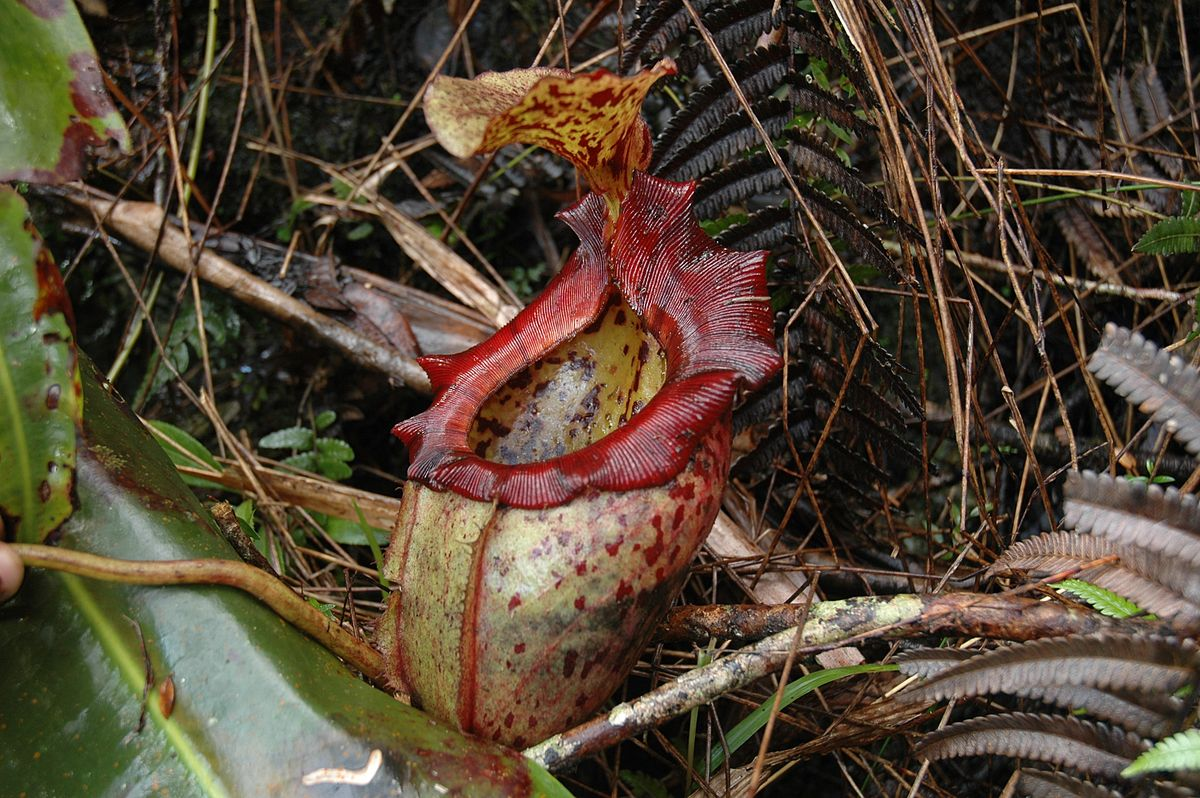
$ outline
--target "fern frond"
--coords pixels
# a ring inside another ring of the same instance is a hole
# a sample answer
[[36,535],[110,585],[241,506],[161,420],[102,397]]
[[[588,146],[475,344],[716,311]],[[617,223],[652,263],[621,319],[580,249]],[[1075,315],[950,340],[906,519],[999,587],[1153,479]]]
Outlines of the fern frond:
[[833,94],[807,82],[805,76],[793,74],[788,77],[789,91],[789,100],[793,103],[796,110],[806,111],[824,119],[834,122],[843,128],[860,136],[868,136],[875,130],[872,125],[857,115],[855,107]]
[[1145,737],[1155,737],[1171,729],[1182,715],[1184,707],[1180,699],[1165,693],[1150,693],[1138,691],[1107,691],[1085,686],[1031,688],[1028,697],[1071,710],[1083,710],[1093,717],[1109,721]]
[[[676,152],[702,137],[731,115],[742,110],[739,100],[729,87],[724,77],[719,75],[691,94],[682,108],[673,116],[654,142],[654,163],[658,164],[674,156]],[[778,45],[766,48],[758,48],[748,57],[737,62],[731,68],[740,89],[751,104],[767,97],[782,84],[790,68],[788,50]]]
[[1104,787],[1062,773],[1022,767],[1017,783],[1017,788],[1020,794],[1035,798],[1065,798],[1069,796],[1076,798],[1122,798],[1120,794]]
[[725,166],[703,178],[697,185],[695,196],[694,209],[698,218],[705,219],[717,216],[731,205],[744,203],[751,198],[781,188],[785,182],[783,176],[767,153],[761,152]]
[[1115,592],[1081,579],[1067,579],[1054,584],[1054,588],[1060,593],[1068,594],[1084,602],[1104,616],[1121,619],[1133,617],[1146,612],[1134,602]]
[[1140,755],[1126,768],[1120,774],[1127,778],[1149,772],[1163,771],[1200,770],[1200,729],[1191,728],[1180,732],[1157,743],[1149,750]]
[[[688,180],[708,172],[717,164],[745,150],[761,144],[761,139],[745,111],[741,110],[695,140],[656,161],[651,170],[656,175],[673,180]],[[756,116],[771,139],[778,137],[791,119],[792,112],[787,102],[773,97],[769,97],[752,105]]]
[[[776,5],[775,0],[735,0],[729,3],[716,5],[701,15],[702,21],[715,42],[717,49],[723,53],[748,51],[760,37],[775,26],[773,11]],[[704,42],[700,41],[684,48],[676,59],[681,72],[685,74],[693,72],[701,63],[712,62],[712,53]]]
[[[1075,570],[1075,576],[1131,600],[1162,618],[1180,617],[1190,620],[1200,618],[1200,571],[1187,562],[1135,546],[1120,544],[1108,538],[1092,535],[1059,532],[1042,534],[1017,543],[1005,550],[988,570],[989,576],[1018,571],[1039,577]],[[1088,564],[1115,556],[1118,562],[1099,565]]]
[[1135,252],[1159,256],[1200,252],[1200,220],[1189,217],[1178,216],[1161,220],[1150,227],[1136,243],[1133,248]]
[[[652,59],[659,57],[685,34],[691,25],[691,16],[679,0],[658,0],[639,4],[637,15],[629,33],[629,41],[622,55],[621,69],[626,72],[644,53]],[[693,0],[693,6],[702,16],[710,8],[724,0]]]
[[1200,372],[1189,366],[1179,356],[1163,351],[1139,334],[1109,323],[1100,347],[1092,356],[1088,367],[1097,377],[1110,384],[1117,392],[1174,433],[1192,455],[1200,455]]
[[842,163],[835,152],[824,142],[806,131],[796,128],[789,128],[784,132],[788,142],[789,159],[794,172],[804,178],[820,178],[835,186],[864,211],[873,217],[893,226],[898,226],[902,223],[887,204],[880,192],[864,183],[855,172]]
[[918,745],[918,753],[931,759],[988,754],[1020,757],[1067,767],[1086,774],[1112,778],[1118,776],[1125,767],[1145,750],[1146,744],[1138,737],[1103,724],[1080,720],[1076,718],[1024,713],[985,716],[954,724],[926,735]]
[[946,698],[998,693],[1027,696],[1031,688],[1058,687],[1085,685],[1104,690],[1133,690],[1171,692],[1194,678],[1197,662],[1194,646],[1184,645],[1178,641],[1144,635],[1103,633],[1094,635],[1074,635],[1006,646],[983,653],[906,691],[903,696],[912,701],[934,701]]
[[1186,495],[1173,488],[1164,490],[1161,486],[1112,478],[1086,472],[1068,474],[1065,489],[1065,523],[1078,530],[1110,538],[1117,542],[1141,547],[1168,557],[1177,557],[1192,566],[1200,564],[1200,504],[1194,495]]
[[726,247],[745,250],[764,249],[771,249],[786,241],[796,239],[795,221],[790,207],[781,205],[766,208],[751,214],[746,222],[729,227],[716,236],[716,241]]
[[898,653],[893,659],[900,673],[907,676],[915,675],[925,679],[939,674],[975,656],[979,652],[956,648],[920,648]]

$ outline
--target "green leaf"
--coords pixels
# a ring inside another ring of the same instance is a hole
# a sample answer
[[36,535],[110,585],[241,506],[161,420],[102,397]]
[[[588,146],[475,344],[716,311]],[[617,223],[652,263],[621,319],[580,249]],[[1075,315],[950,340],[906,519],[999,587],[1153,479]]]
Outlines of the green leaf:
[[77,452],[76,441],[81,411],[81,391],[71,308],[56,264],[27,220],[25,202],[12,190],[0,185],[0,476],[0,509],[9,527],[5,533],[22,542],[40,542],[72,514]]
[[[361,545],[366,546],[370,545],[368,535],[359,522],[331,516],[322,525],[328,535],[337,542],[343,545]],[[370,527],[372,534],[377,535],[376,539],[387,539],[388,533],[375,527]]]
[[0,182],[17,180],[41,183],[58,183],[78,179],[83,173],[87,147],[115,140],[125,152],[130,150],[130,135],[107,94],[96,55],[73,2],[4,2],[0,4]]
[[[219,473],[223,470],[213,455],[194,437],[180,428],[167,422],[159,420],[147,420],[147,424],[167,438],[170,442],[159,440],[160,444],[173,464],[177,467],[195,468],[201,466],[206,466]],[[226,489],[218,483],[195,476],[181,473],[181,477],[185,483],[192,487],[220,490]],[[180,447],[188,453],[180,452]]]
[[319,454],[315,456],[316,466],[316,471],[329,479],[336,481],[347,479],[352,475],[352,470],[343,460]]
[[[0,612],[0,685],[0,791],[33,795],[154,794],[229,796],[342,794],[346,786],[304,787],[302,777],[321,768],[362,769],[377,758],[378,768],[364,795],[570,795],[556,781],[515,752],[462,735],[356,678],[341,662],[248,595],[220,586],[135,587],[31,570],[19,595]],[[90,370],[85,377],[84,447],[79,459],[79,511],[64,525],[58,546],[128,559],[234,558],[211,518],[182,482],[158,445]],[[174,707],[164,711],[157,688],[169,676],[174,686]],[[148,665],[153,671],[143,726],[139,727]]]
[[1105,616],[1116,618],[1127,618],[1143,614],[1144,610],[1133,602],[1111,591],[1086,581],[1077,579],[1067,579],[1052,585],[1058,592],[1071,595],[1083,601]]
[[317,455],[346,462],[353,460],[355,455],[353,450],[350,445],[340,439],[334,438],[321,437],[316,439],[315,448]]
[[1155,744],[1152,748],[1138,756],[1134,761],[1121,772],[1121,776],[1127,778],[1154,771],[1200,770],[1200,729],[1193,728],[1182,731]]
[[366,538],[376,563],[378,581],[385,589],[390,588],[390,581],[383,575],[384,563],[384,557],[376,535],[376,531],[383,532],[376,529],[367,523],[366,518],[356,500],[352,500],[353,506],[357,515],[360,527]]
[[[890,664],[864,664],[817,671],[789,683],[784,689],[779,709],[781,710],[813,690],[845,677],[861,674],[896,670],[897,666]],[[731,754],[736,751],[766,725],[774,705],[774,695],[725,734],[725,740]],[[716,773],[727,757],[725,746],[718,745],[712,751],[708,765],[708,774]]]
[[1136,252],[1153,255],[1165,255],[1200,252],[1200,219],[1181,217],[1172,217],[1161,221],[1152,226],[1132,248]]
[[374,228],[372,224],[368,222],[362,222],[349,230],[346,234],[346,238],[351,241],[358,241],[364,239],[370,235]]
[[336,411],[330,410],[326,410],[317,414],[315,418],[314,424],[317,431],[324,430],[334,423],[337,417]]
[[285,465],[311,472],[318,473],[318,468],[316,455],[311,452],[303,452],[285,458],[280,462]]
[[262,437],[259,441],[259,447],[269,449],[296,449],[303,450],[312,449],[314,438],[313,431],[306,427],[295,426],[278,430]]

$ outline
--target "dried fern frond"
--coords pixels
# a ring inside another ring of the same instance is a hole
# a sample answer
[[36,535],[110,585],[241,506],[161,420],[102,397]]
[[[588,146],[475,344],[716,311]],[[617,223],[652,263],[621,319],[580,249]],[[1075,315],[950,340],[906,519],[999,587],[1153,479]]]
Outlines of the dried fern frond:
[[1108,721],[1148,738],[1158,737],[1176,727],[1184,712],[1184,706],[1181,700],[1168,694],[1126,690],[1101,690],[1086,686],[1031,688],[1029,697],[1070,710],[1082,710],[1093,717]]
[[1001,693],[1029,697],[1032,689],[1085,685],[1104,690],[1137,690],[1170,693],[1195,678],[1197,663],[1195,647],[1176,640],[1145,635],[1100,633],[1095,635],[1074,635],[1010,645],[982,653],[903,692],[901,699],[916,701],[934,701],[946,698]]
[[1104,724],[1080,720],[1076,718],[1037,714],[1013,713],[985,716],[954,724],[926,735],[918,745],[918,753],[931,759],[988,754],[1025,758],[1067,767],[1084,774],[1112,778],[1117,777],[1125,767],[1149,746],[1141,738]]
[[958,648],[921,648],[900,652],[892,660],[898,667],[899,672],[907,676],[918,676],[924,679],[937,675],[974,657],[979,652]]
[[[1172,115],[1172,110],[1154,63],[1137,65],[1130,80],[1130,84],[1135,100],[1142,113],[1147,129],[1156,129],[1166,124]],[[1151,156],[1166,173],[1174,179],[1181,179],[1184,174],[1183,162],[1180,158],[1160,152],[1152,152]]]
[[1065,523],[1078,530],[1110,538],[1117,542],[1141,547],[1168,557],[1177,557],[1192,566],[1200,565],[1200,504],[1194,495],[1181,494],[1177,489],[1103,476],[1091,472],[1069,473],[1065,488]]
[[1104,281],[1117,284],[1123,283],[1110,255],[1110,251],[1101,232],[1092,219],[1078,207],[1072,204],[1064,206],[1054,215],[1054,219],[1067,241],[1072,246],[1091,272]]
[[[1005,550],[988,570],[991,576],[1018,571],[1041,577],[1078,569],[1074,576],[1130,599],[1141,607],[1163,618],[1179,616],[1189,620],[1200,618],[1200,571],[1187,562],[1132,545],[1123,545],[1105,537],[1059,532],[1039,535],[1017,543]],[[1088,564],[1112,556],[1119,557],[1118,562],[1093,566]]]
[[1062,773],[1030,768],[1020,769],[1016,787],[1020,794],[1035,798],[1118,798],[1122,798],[1121,794],[1107,788]]
[[1139,334],[1109,323],[1100,347],[1091,357],[1088,367],[1096,376],[1109,384],[1122,396],[1174,433],[1192,455],[1200,455],[1200,372],[1189,366],[1179,356],[1163,351]]

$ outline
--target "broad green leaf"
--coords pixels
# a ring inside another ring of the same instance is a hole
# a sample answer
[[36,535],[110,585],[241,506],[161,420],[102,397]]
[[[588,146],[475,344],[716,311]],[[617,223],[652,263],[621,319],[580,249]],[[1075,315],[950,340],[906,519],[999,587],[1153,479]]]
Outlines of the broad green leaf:
[[[176,426],[162,420],[148,420],[147,424],[166,437],[168,441],[158,441],[175,466],[192,468],[206,466],[219,473],[223,469],[206,447],[190,434]],[[181,473],[181,477],[188,486],[217,490],[227,489],[218,483],[198,477]],[[181,452],[180,447],[188,453]]]
[[[845,677],[866,673],[897,670],[897,666],[890,664],[863,664],[859,665],[822,670],[814,672],[791,682],[785,687],[779,709],[781,710],[813,690]],[[730,753],[735,752],[766,725],[774,705],[774,696],[772,696],[724,735]],[[716,773],[727,757],[726,748],[718,745],[712,752],[708,766],[708,774]]]
[[1122,771],[1121,775],[1127,778],[1154,771],[1200,770],[1200,729],[1193,728],[1180,732],[1157,743],[1149,750],[1140,755]]
[[1200,219],[1183,217],[1173,217],[1161,221],[1152,226],[1133,247],[1135,252],[1153,255],[1166,255],[1195,252],[1200,251]]
[[77,179],[83,174],[86,147],[114,140],[127,152],[131,139],[122,119],[109,98],[95,53],[74,3],[63,0],[39,0],[35,2],[0,1],[0,180],[57,183]]
[[344,441],[334,438],[321,437],[316,439],[315,446],[316,453],[320,456],[324,456],[334,459],[348,462],[354,459],[354,452],[351,446]]
[[314,423],[317,431],[324,430],[334,423],[337,417],[336,411],[331,410],[326,410],[317,414]]
[[1128,618],[1145,612],[1137,604],[1114,592],[1086,581],[1077,579],[1067,579],[1052,585],[1057,591],[1071,595],[1083,601],[1105,616],[1116,618]]
[[[224,587],[133,587],[32,570],[17,598],[0,609],[0,793],[36,795],[171,795],[236,796],[285,795],[569,795],[557,782],[516,753],[459,734],[357,679],[341,662],[248,595]],[[101,387],[97,376],[89,371],[84,382],[86,415],[79,464],[79,510],[64,527],[58,545],[112,557],[140,559],[234,557],[211,518],[178,477],[165,454],[122,404]],[[303,784],[303,777],[326,768],[362,769],[375,767],[368,787]],[[148,667],[154,671],[143,723],[139,722]],[[159,687],[169,677],[174,688],[173,705],[161,701]]]
[[258,444],[260,448],[275,449],[310,449],[313,445],[314,436],[312,430],[306,427],[295,426],[278,430],[262,437]]
[[57,266],[28,221],[24,201],[12,190],[0,185],[0,517],[8,527],[5,534],[22,542],[40,542],[67,519],[72,512],[76,464],[76,438],[81,410],[81,392],[71,309]]

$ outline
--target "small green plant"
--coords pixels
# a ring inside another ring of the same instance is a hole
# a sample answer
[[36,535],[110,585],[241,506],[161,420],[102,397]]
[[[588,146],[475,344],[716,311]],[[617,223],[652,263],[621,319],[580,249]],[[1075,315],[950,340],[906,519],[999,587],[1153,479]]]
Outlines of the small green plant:
[[1147,459],[1144,463],[1146,475],[1125,475],[1126,481],[1148,484],[1170,484],[1175,482],[1174,476],[1157,474],[1154,460]]
[[336,412],[327,409],[316,416],[312,427],[296,426],[279,429],[260,438],[258,446],[265,449],[292,449],[293,453],[280,461],[285,465],[319,474],[331,480],[340,481],[351,477],[352,471],[348,463],[355,459],[352,447],[342,439],[331,437],[324,437],[319,434],[333,424],[336,419]]
[[1142,615],[1146,612],[1134,602],[1110,590],[1080,579],[1067,579],[1052,585],[1058,593],[1072,596],[1084,602],[1103,615],[1120,619]]

